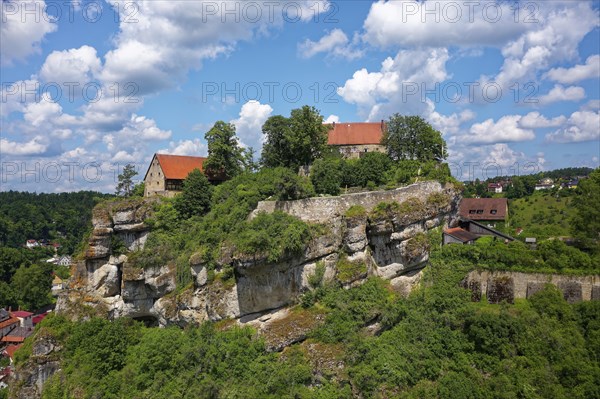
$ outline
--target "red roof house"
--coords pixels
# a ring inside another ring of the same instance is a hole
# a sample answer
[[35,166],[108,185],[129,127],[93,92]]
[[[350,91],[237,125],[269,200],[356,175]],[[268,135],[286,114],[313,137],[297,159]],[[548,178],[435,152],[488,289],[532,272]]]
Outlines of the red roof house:
[[332,123],[328,135],[328,145],[337,147],[344,156],[352,158],[360,157],[360,154],[367,152],[385,152],[385,148],[381,143],[386,126],[383,121],[379,123],[364,122],[356,123]]
[[[161,195],[171,197],[182,190],[183,181],[192,170],[197,169],[204,173],[204,163],[207,158],[203,157],[155,154],[148,169],[144,178],[145,188],[145,196]],[[210,181],[221,181],[226,179],[223,176],[207,176]]]
[[459,206],[459,213],[461,218],[479,221],[505,221],[508,216],[508,202],[506,198],[463,198]]

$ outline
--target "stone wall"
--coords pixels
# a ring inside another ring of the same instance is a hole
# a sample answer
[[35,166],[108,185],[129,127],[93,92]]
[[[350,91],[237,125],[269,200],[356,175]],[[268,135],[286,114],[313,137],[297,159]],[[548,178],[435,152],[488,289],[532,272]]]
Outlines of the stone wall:
[[472,297],[475,302],[485,295],[489,303],[498,303],[504,300],[512,304],[515,299],[527,299],[537,292],[543,289],[545,285],[549,283],[555,285],[563,294],[566,300],[570,303],[581,301],[600,300],[600,275],[574,276],[553,274],[529,273],[502,271],[472,271],[463,282],[464,286],[472,291]]
[[408,186],[392,190],[367,192],[341,195],[333,197],[317,197],[293,201],[260,201],[255,211],[251,214],[251,218],[256,216],[257,213],[264,212],[271,213],[276,210],[282,211],[308,222],[322,222],[329,221],[333,218],[342,216],[347,209],[354,205],[360,205],[368,212],[381,202],[402,202],[411,197],[426,199],[428,195],[434,192],[440,192],[443,188],[439,182],[430,181],[426,182],[416,183]]

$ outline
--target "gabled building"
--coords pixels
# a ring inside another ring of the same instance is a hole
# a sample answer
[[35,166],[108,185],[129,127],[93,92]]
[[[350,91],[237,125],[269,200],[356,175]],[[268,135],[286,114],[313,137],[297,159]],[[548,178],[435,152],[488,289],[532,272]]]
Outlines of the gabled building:
[[20,320],[16,317],[9,311],[8,311],[0,307],[0,339],[11,332],[11,331],[20,326]]
[[469,245],[474,243],[478,239],[484,236],[491,236],[506,243],[514,241],[514,238],[503,233],[495,229],[472,220],[461,219],[456,227],[447,229],[443,231],[443,245],[454,243]]
[[508,216],[508,200],[505,198],[463,198],[460,203],[459,208],[459,214],[461,218],[479,221],[492,221],[490,222],[506,221]]
[[20,310],[18,311],[11,312],[13,316],[18,318],[20,322],[20,326],[25,328],[29,328],[33,327],[33,320],[32,322],[33,313],[25,311]]
[[345,158],[360,158],[361,154],[372,152],[386,152],[386,147],[380,144],[386,127],[384,120],[379,123],[371,123],[367,122],[361,123],[332,123],[328,135],[328,145],[337,148]]
[[[185,156],[161,154],[155,154],[147,171],[144,178],[145,185],[144,196],[148,197],[156,195],[172,197],[182,190],[183,181],[193,169],[198,169],[204,173],[203,165],[207,158],[203,157]],[[211,176],[207,176],[211,182],[215,182],[224,180],[223,178]]]
[[488,186],[488,192],[498,193],[502,193],[503,191],[503,187],[501,183],[489,183]]

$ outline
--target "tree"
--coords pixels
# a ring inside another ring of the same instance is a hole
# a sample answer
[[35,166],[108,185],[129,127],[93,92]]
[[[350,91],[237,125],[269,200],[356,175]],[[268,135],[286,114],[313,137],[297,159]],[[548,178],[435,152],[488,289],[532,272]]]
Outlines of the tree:
[[572,224],[573,235],[579,239],[585,246],[592,246],[600,240],[600,167],[591,173],[587,179],[582,179],[579,183],[577,188],[578,192],[572,203],[576,211]]
[[386,146],[389,156],[394,160],[441,161],[447,157],[446,144],[440,132],[436,130],[420,116],[403,116],[396,113],[388,121],[386,130],[382,139],[382,144]]
[[144,195],[145,189],[145,184],[144,182],[140,182],[134,186],[132,192],[132,196],[141,197],[145,196]]
[[266,120],[262,127],[262,131],[266,138],[262,151],[261,158],[261,163],[266,167],[289,167],[292,157],[288,141],[290,126],[288,118],[280,115],[275,115]]
[[240,146],[236,136],[235,125],[221,121],[217,121],[214,125],[205,135],[208,146],[208,158],[204,164],[204,169],[208,175],[217,176],[223,176],[227,178],[233,177],[241,173],[247,160],[243,150]]
[[263,127],[263,132],[266,136],[266,141],[262,153],[262,165],[269,167],[275,167],[282,166],[297,169],[301,166],[310,164],[324,153],[327,147],[327,126],[323,124],[323,117],[316,108],[305,105],[301,108],[292,110],[289,119],[279,115],[268,118]]
[[22,265],[15,273],[12,279],[12,288],[15,293],[18,304],[25,309],[32,310],[36,310],[50,303],[49,297],[52,281],[51,272],[38,264],[34,264],[28,267]]
[[327,145],[327,137],[328,127],[323,124],[323,117],[315,107],[305,105],[301,108],[292,110],[290,118],[290,135],[288,140],[290,145],[290,151],[294,156],[297,166],[308,165],[321,156]]
[[186,219],[196,215],[204,215],[210,208],[213,187],[209,182],[206,176],[197,169],[191,171],[183,182],[183,186],[182,193],[175,198],[174,206],[180,217]]
[[127,164],[124,168],[122,173],[118,175],[118,183],[116,189],[116,194],[127,197],[131,196],[134,188],[133,177],[138,174],[133,164]]
[[342,179],[342,168],[340,160],[332,158],[328,158],[324,159],[319,159],[315,161],[311,170],[310,178],[316,193],[323,194],[338,195],[340,192],[340,187]]

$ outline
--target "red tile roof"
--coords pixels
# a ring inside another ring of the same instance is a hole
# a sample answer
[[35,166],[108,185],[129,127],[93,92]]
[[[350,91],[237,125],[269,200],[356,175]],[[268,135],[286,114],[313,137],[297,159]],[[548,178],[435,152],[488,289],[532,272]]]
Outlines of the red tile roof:
[[14,317],[11,316],[10,318],[2,322],[0,322],[0,329],[1,329],[14,324],[20,324],[20,320],[18,318]]
[[33,315],[34,314],[26,311],[15,311],[11,313],[13,314],[13,316],[21,318],[25,318],[29,317]]
[[192,170],[196,168],[203,172],[203,163],[208,158],[202,157],[184,156],[161,154],[157,154],[155,155],[158,160],[166,179],[177,179],[181,180],[185,179]]
[[380,122],[376,123],[366,123],[333,123],[328,133],[328,145],[380,145],[383,134],[383,128],[386,126]]
[[462,242],[467,242],[472,240],[476,240],[479,236],[475,234],[463,229],[459,227],[455,227],[457,228],[452,228],[445,230],[444,229],[444,234],[446,234],[451,236],[461,241]]
[[23,345],[8,345],[5,351],[8,357],[12,359],[14,355],[14,353]]
[[1,342],[13,342],[20,343],[22,342],[33,333],[33,329],[20,327],[17,327],[10,332],[1,339]]
[[459,213],[462,218],[474,220],[505,220],[507,216],[508,203],[506,198],[463,198],[459,207]]
[[36,315],[32,318],[32,321],[35,326],[37,324],[40,323],[46,316],[47,318],[48,312],[44,312],[44,313]]

